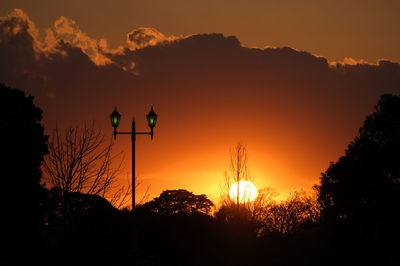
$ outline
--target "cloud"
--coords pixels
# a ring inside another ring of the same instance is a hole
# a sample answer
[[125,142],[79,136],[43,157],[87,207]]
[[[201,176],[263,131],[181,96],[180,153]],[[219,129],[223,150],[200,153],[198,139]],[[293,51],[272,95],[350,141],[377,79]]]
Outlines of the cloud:
[[148,46],[153,46],[162,43],[172,41],[179,39],[179,37],[175,36],[171,36],[167,37],[163,34],[161,33],[157,30],[153,28],[139,27],[141,28],[136,29],[133,31],[127,34],[127,37],[126,41],[130,48],[133,49],[141,49]]
[[[18,38],[24,38],[24,41],[18,41],[18,45],[31,43],[35,58],[43,56],[50,56],[57,53],[66,53],[58,48],[61,42],[72,44],[71,46],[79,48],[97,65],[102,66],[112,63],[109,57],[115,55],[121,54],[125,48],[121,46],[115,49],[108,49],[107,40],[102,37],[99,41],[88,36],[88,34],[81,30],[78,24],[72,19],[62,16],[53,23],[53,27],[44,29],[41,33],[34,23],[22,9],[14,9],[11,13],[4,17],[0,17],[1,29],[0,42],[6,42]],[[182,37],[172,36],[167,37],[155,29],[142,27],[127,34],[127,44],[129,49],[141,49],[145,47],[173,41]],[[126,71],[132,71],[134,67],[134,62],[129,62],[121,66]],[[30,49],[30,45],[24,47]]]
[[[399,81],[398,71],[399,65],[388,60],[373,64],[348,58],[341,62],[330,63],[323,57],[289,47],[250,48],[243,46],[235,36],[226,36],[217,33],[205,34],[196,34],[184,37],[166,36],[153,28],[140,28],[127,34],[128,47],[109,50],[105,39],[95,40],[82,31],[75,21],[62,16],[54,22],[54,26],[41,32],[22,10],[16,9],[7,16],[0,19],[0,51],[2,58],[0,80],[21,88],[33,88],[35,92],[44,91],[48,95],[58,96],[63,94],[64,87],[86,91],[88,87],[108,89],[103,86],[111,81],[123,83],[129,80],[129,88],[140,83],[140,87],[150,89],[162,95],[169,94],[185,102],[196,98],[205,102],[211,99],[218,99],[228,103],[224,98],[235,99],[244,89],[254,95],[261,96],[257,100],[265,98],[270,106],[275,106],[276,101],[269,103],[268,93],[274,88],[274,99],[289,101],[312,102],[315,97],[326,101],[359,102],[362,94],[369,93],[370,100],[383,92],[398,91]],[[60,80],[65,85],[57,84]]]
[[[55,21],[52,28],[48,28],[41,32],[39,30],[24,11],[20,9],[14,9],[9,15],[0,18],[1,28],[1,32],[0,41],[4,43],[9,42],[17,38],[25,38],[24,42],[18,41],[18,46],[22,43],[30,42],[32,46],[33,51],[36,58],[43,56],[49,56],[53,54],[61,52],[59,46],[60,42],[69,42],[72,46],[80,48],[96,65],[105,65],[111,63],[109,59],[103,55],[103,51],[110,53],[118,53],[122,48],[122,47],[112,50],[108,49],[106,40],[104,39],[96,40],[89,37],[86,33],[81,30],[75,21],[69,18],[62,16]],[[30,48],[30,46],[25,46],[25,48]]]
[[[151,88],[162,95],[166,93],[177,93],[177,98],[188,97],[198,94],[209,99],[211,94],[220,99],[241,92],[243,88],[262,98],[268,99],[268,92],[275,87],[274,98],[311,100],[317,96],[327,100],[336,100],[341,97],[361,97],[360,93],[367,92],[375,96],[383,92],[398,91],[399,79],[398,73],[399,64],[384,59],[376,64],[370,64],[364,61],[347,58],[342,62],[330,63],[323,57],[289,47],[250,48],[243,46],[236,37],[213,33],[209,34],[196,34],[184,37],[166,36],[155,29],[142,27],[127,34],[128,47],[109,50],[105,39],[95,40],[82,31],[75,21],[63,16],[55,21],[53,27],[40,31],[22,10],[16,9],[7,16],[0,18],[0,52],[2,56],[0,79],[12,85],[22,87],[45,88],[52,91],[59,87],[54,95],[60,94],[64,85],[55,84],[61,80],[72,87],[87,90],[83,85],[93,81],[93,87],[104,87],[95,79],[128,80],[133,84],[139,82],[142,88]],[[101,77],[95,77],[101,72]]]
[[2,59],[0,65],[0,81],[12,86],[27,90],[35,95],[43,95],[50,98],[61,98],[66,95],[70,95],[67,99],[71,98],[73,93],[82,88],[81,86],[91,87],[98,82],[102,82],[111,86],[107,80],[108,76],[105,72],[123,80],[130,79],[131,75],[113,65],[109,59],[104,56],[101,52],[117,53],[118,49],[109,51],[105,40],[94,40],[85,33],[81,31],[75,21],[62,17],[55,21],[53,28],[48,28],[41,32],[29,18],[25,12],[19,9],[15,9],[9,15],[0,18],[0,55]]
[[89,56],[92,61],[97,65],[106,65],[112,62],[99,51],[107,51],[107,41],[104,39],[96,40],[89,37],[86,33],[82,31],[74,20],[62,16],[54,22],[54,31],[49,30],[47,35],[48,37],[48,42],[56,43],[62,40],[62,41],[70,43],[72,46],[80,48],[85,54]]
[[[363,65],[361,64],[368,65],[372,65],[372,63],[368,62],[367,61],[362,59],[358,60],[350,57],[346,57],[342,60],[344,61],[338,61],[330,62],[330,65],[334,67],[338,65]],[[379,63],[379,60],[378,61]]]
[[24,11],[20,9],[15,9],[8,14],[8,15],[4,17],[0,17],[0,43],[5,44],[15,41],[18,37],[18,42],[12,43],[18,45],[22,44],[26,45],[28,41],[31,42],[33,50],[34,48],[36,50],[40,48],[35,44],[39,37],[39,31],[33,22],[32,22]]
[[0,18],[0,79],[6,81],[11,84],[34,81],[36,83],[40,83],[43,78],[31,71],[31,66],[37,63],[38,57],[36,51],[40,50],[40,47],[37,43],[38,31],[35,25],[21,9],[15,9],[6,16]]

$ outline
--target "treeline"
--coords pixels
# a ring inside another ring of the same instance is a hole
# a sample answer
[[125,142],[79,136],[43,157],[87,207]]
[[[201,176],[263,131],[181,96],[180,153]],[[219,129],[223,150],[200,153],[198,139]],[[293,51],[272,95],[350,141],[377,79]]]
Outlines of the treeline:
[[[256,265],[265,263],[264,256],[268,255],[268,261],[275,259],[277,263],[291,258],[284,256],[283,247],[301,232],[310,232],[317,224],[319,211],[315,200],[303,192],[296,192],[286,200],[279,203],[272,200],[256,201],[238,206],[233,200],[231,204],[214,208],[214,204],[204,195],[196,195],[186,190],[166,190],[158,197],[136,208],[134,213],[127,209],[120,210],[115,208],[106,200],[99,196],[76,193],[63,194],[59,188],[52,188],[48,193],[45,204],[46,214],[42,239],[46,252],[46,258],[56,263],[63,257],[63,262],[74,264],[76,261],[104,263],[129,263],[135,260],[139,263],[147,263],[154,265]],[[310,254],[305,252],[304,259]]]
[[[79,168],[61,169],[65,164],[57,152],[57,144],[48,140],[41,125],[41,110],[33,104],[33,97],[27,96],[21,91],[0,85],[1,110],[3,115],[0,119],[2,141],[4,213],[3,241],[6,248],[6,265],[30,264],[71,265],[91,265],[225,265],[398,265],[400,261],[398,253],[399,248],[400,158],[400,96],[383,95],[376,106],[374,112],[368,116],[355,139],[350,143],[342,157],[321,174],[319,184],[315,185],[315,197],[298,190],[283,202],[275,202],[269,190],[262,191],[254,202],[239,202],[227,199],[217,206],[204,195],[197,195],[182,189],[165,191],[158,197],[140,206],[133,212],[126,209],[119,209],[105,197],[110,180],[108,176],[116,174],[106,161],[110,158],[109,147],[104,148],[100,162],[104,162],[101,172],[106,173],[102,178],[95,174],[99,169],[91,165]],[[48,164],[55,185],[50,190],[43,185],[41,166],[46,157],[55,159],[54,169]],[[79,179],[72,169],[93,173],[92,178]],[[86,187],[82,180],[91,180]],[[98,139],[95,134],[86,139]],[[124,192],[119,192],[118,196],[124,198]]]

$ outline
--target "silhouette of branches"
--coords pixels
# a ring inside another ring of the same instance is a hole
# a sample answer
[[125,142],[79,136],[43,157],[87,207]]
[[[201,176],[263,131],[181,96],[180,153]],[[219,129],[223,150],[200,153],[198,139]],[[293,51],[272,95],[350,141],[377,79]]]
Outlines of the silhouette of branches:
[[278,233],[282,235],[290,235],[295,233],[302,229],[305,225],[318,222],[320,211],[316,198],[303,191],[295,191],[285,200],[279,203],[271,203],[264,206],[264,214],[262,218],[263,227],[264,233]]
[[[114,167],[112,163],[117,156],[111,155],[112,143],[103,146],[104,137],[99,129],[96,129],[94,123],[88,125],[85,123],[82,128],[78,127],[68,127],[62,134],[57,126],[53,131],[52,135],[48,142],[49,152],[45,159],[44,168],[47,180],[49,180],[53,186],[59,187],[64,194],[75,192],[98,195],[104,197],[113,189],[112,184],[115,182],[121,166],[121,162]],[[119,197],[123,196],[123,191],[118,191],[114,196],[114,201]]]
[[[235,146],[230,152],[230,161],[229,170],[225,172],[225,177],[223,183],[220,187],[220,197],[222,205],[226,206],[232,204],[233,199],[231,197],[230,192],[231,188],[234,183],[238,183],[237,187],[236,196],[236,205],[239,210],[239,204],[244,204],[249,197],[245,195],[240,196],[239,189],[240,191],[239,181],[244,180],[249,180],[249,174],[247,164],[248,159],[248,155],[246,147],[242,142],[238,142]],[[239,199],[242,198],[242,200]]]

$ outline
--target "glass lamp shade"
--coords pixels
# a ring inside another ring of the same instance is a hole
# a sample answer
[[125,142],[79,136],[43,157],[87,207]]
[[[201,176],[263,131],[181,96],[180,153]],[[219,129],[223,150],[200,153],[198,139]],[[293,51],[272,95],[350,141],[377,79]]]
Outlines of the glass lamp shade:
[[110,115],[111,123],[111,124],[114,128],[118,127],[120,120],[121,116],[118,112],[116,108],[116,106],[114,110]]
[[152,106],[150,112],[146,115],[149,127],[152,129],[153,129],[156,123],[158,115],[157,115],[154,111]]

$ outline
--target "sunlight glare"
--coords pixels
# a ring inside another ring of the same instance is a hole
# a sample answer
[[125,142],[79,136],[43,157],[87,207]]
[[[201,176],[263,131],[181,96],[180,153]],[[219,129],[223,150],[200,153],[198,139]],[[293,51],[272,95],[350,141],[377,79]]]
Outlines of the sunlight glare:
[[[242,180],[240,181],[239,182],[239,200],[241,203],[245,202],[254,201],[257,197],[258,193],[257,189],[253,183],[249,181]],[[230,189],[230,195],[231,199],[236,200],[237,196],[238,182],[234,183]]]

